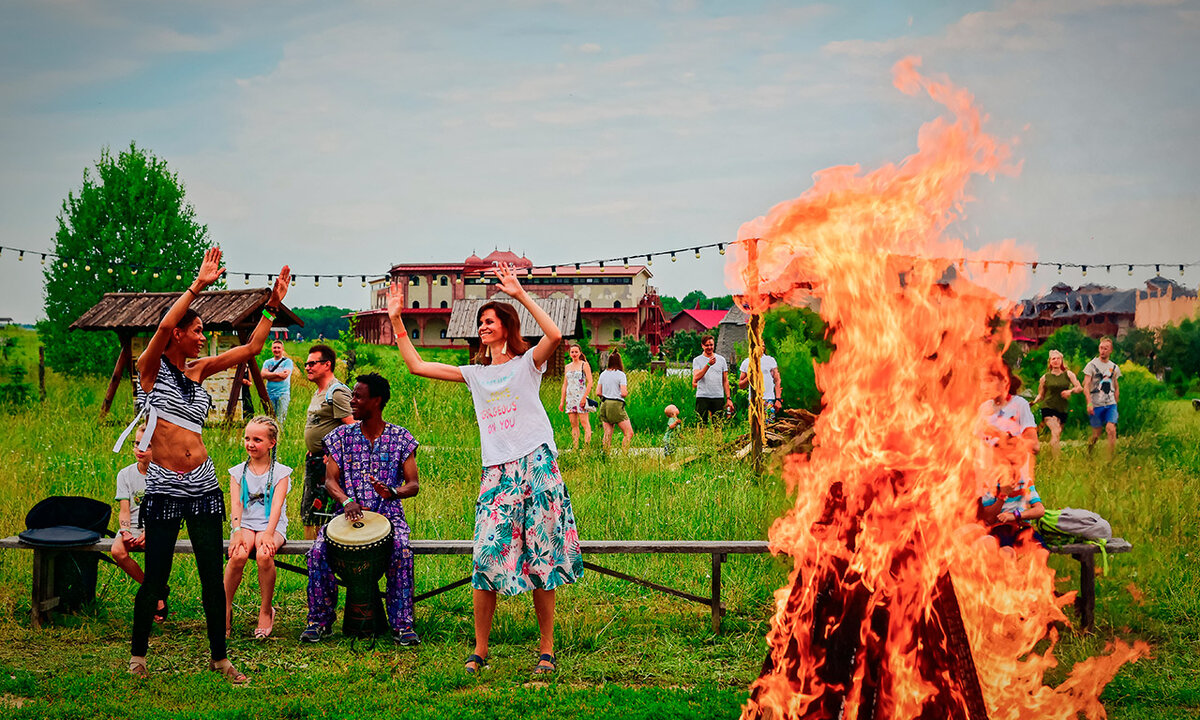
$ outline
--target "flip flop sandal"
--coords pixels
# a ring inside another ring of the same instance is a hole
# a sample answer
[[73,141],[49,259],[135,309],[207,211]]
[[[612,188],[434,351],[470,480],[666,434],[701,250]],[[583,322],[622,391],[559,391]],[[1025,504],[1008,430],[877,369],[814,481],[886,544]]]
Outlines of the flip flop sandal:
[[264,640],[271,635],[273,628],[276,614],[276,610],[273,606],[271,612],[271,618],[270,622],[266,627],[260,626],[255,629],[253,637],[257,640]]
[[487,664],[487,659],[475,654],[470,654],[463,663],[475,663],[475,667],[473,668],[464,665],[464,669],[467,674],[473,675],[484,670],[490,668]]
[[249,682],[249,678],[245,674],[240,672],[231,664],[219,668],[215,663],[210,663],[211,670],[220,674],[232,684],[237,685],[245,684]]
[[[539,663],[533,669],[532,673],[535,675],[546,675],[555,673],[557,669],[556,658],[553,654],[548,653],[544,653],[539,656]],[[542,665],[543,662],[549,663],[549,665]]]

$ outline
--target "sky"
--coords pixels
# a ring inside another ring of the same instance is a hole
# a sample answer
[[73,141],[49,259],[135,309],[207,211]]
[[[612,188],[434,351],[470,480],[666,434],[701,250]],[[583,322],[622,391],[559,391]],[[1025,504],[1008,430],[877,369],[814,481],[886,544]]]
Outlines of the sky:
[[[920,55],[924,68],[970,90],[989,115],[987,131],[1015,140],[1020,175],[979,180],[959,231],[973,248],[1011,238],[1045,261],[1190,263],[1200,260],[1195,228],[1200,216],[1200,0],[1032,0],[838,3],[522,0],[415,2],[86,2],[70,0],[6,0],[0,14],[0,246],[50,250],[61,205],[106,147],[116,152],[135,142],[169,163],[232,272],[276,272],[285,261],[298,273],[384,274],[393,263],[460,261],[470,254],[508,248],[541,264],[574,262],[733,240],[740,225],[810,188],[812,173],[832,165],[860,164],[866,171],[915,152],[918,128],[942,110],[926,97],[903,95],[892,86],[890,67],[903,56]],[[711,251],[653,265],[654,284],[662,294],[724,294],[722,257]],[[0,314],[26,323],[42,316],[40,264],[0,254]],[[305,282],[291,290],[289,306],[369,306],[360,283]],[[1154,273],[1114,271],[1086,279],[1133,287]],[[1078,271],[1035,276],[1034,284],[1081,283]],[[1165,274],[1191,287],[1200,283],[1199,267]]]

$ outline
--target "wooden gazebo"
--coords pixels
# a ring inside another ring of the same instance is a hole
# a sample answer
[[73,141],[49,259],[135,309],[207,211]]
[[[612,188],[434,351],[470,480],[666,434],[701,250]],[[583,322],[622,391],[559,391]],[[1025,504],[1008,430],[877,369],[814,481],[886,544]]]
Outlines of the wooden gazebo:
[[[136,381],[132,353],[132,339],[139,334],[154,332],[162,317],[179,295],[174,292],[106,293],[100,301],[72,324],[70,329],[90,331],[115,331],[120,341],[120,352],[104,397],[101,418],[109,411],[123,373],[127,373],[132,386]],[[261,319],[261,313],[271,293],[268,288],[201,292],[191,305],[203,319],[205,331],[219,331],[223,333],[235,333],[243,344]],[[226,412],[227,419],[232,417],[238,402],[243,378],[248,369],[264,408],[272,408],[255,358],[237,367],[231,387]],[[302,320],[287,307],[282,307],[274,322],[275,328],[303,324]]]

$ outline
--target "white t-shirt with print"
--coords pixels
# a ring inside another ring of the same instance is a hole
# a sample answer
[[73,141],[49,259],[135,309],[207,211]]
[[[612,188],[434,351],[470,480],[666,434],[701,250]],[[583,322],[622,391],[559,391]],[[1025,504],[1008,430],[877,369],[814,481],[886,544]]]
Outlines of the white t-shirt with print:
[[139,527],[139,512],[146,488],[146,476],[138,471],[136,463],[121,469],[117,474],[115,500],[129,500],[131,527],[135,535],[141,534],[135,530]]
[[[776,399],[776,393],[774,377],[771,371],[778,368],[777,361],[771,356],[764,354],[761,358],[761,367],[763,375],[763,399],[766,401],[772,401]],[[740,373],[748,373],[750,358],[745,358],[740,365]]]
[[503,464],[524,457],[545,443],[556,458],[558,453],[549,419],[539,396],[539,387],[547,365],[534,366],[531,349],[520,356],[498,365],[466,365],[459,368],[471,393],[480,430],[482,463],[485,467]]
[[620,400],[624,398],[621,393],[621,385],[628,387],[626,374],[622,371],[613,369],[607,369],[599,375],[598,383],[601,397]]
[[[696,386],[696,397],[705,398],[725,398],[723,374],[729,371],[727,360],[721,354],[714,354],[715,362],[698,382]],[[709,363],[710,358],[702,354],[693,359],[693,374]]]
[[[1093,358],[1085,367],[1084,371],[1085,377],[1092,377],[1091,392],[1089,396],[1091,403],[1094,407],[1102,407],[1116,404],[1116,394],[1112,386],[1112,382],[1121,376],[1120,366],[1111,361],[1104,362],[1097,358]],[[1107,385],[1108,391],[1104,392]]]
[[[265,495],[268,479],[272,479],[275,485],[275,490],[272,496],[272,509],[276,503],[283,503],[275,531],[286,537],[288,524],[286,502],[286,492],[280,492],[279,482],[285,478],[289,478],[293,469],[275,461],[273,474],[270,470],[260,475],[246,469],[244,477],[245,487],[250,497],[250,501],[242,506],[241,527],[256,532],[265,532],[269,526],[269,513],[265,503]],[[231,494],[234,480],[243,483],[243,471],[247,462],[243,462],[229,469],[231,480]],[[286,489],[290,491],[291,482]]]
[[[1026,429],[1038,427],[1027,399],[1013,394],[1003,406],[998,406],[993,400],[986,401],[980,405],[980,412],[992,427],[1005,433],[1012,437],[1020,437]],[[1031,457],[1021,468],[1020,479],[1023,486],[1032,485]],[[987,439],[986,444],[993,447],[997,444],[995,439]]]

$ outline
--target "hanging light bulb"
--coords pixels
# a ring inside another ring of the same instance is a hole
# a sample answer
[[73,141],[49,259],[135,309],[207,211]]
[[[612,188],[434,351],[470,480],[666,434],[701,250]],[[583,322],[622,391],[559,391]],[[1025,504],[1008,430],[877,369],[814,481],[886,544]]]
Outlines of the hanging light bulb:
[[295,287],[296,285],[298,276],[294,274],[291,278],[290,286]]
[[319,287],[320,277],[321,276],[315,275],[314,276],[314,287]]
[[652,266],[653,262],[652,257],[650,254],[646,255],[647,266]]
[[138,269],[136,268],[135,268],[130,271],[132,275],[136,275],[138,273]]
[[965,258],[960,258],[957,263],[959,272],[965,272]]
[[695,248],[695,255],[696,259],[700,259],[701,255],[700,248]]
[[64,269],[68,267],[68,263],[66,261],[62,261],[62,266]]
[[724,244],[722,243],[718,243],[718,251],[721,256],[725,255],[725,251]]
[[1180,276],[1182,277],[1184,276],[1184,272],[1185,266],[1181,264],[1179,267]]
[[19,261],[23,261],[25,252],[23,250],[19,252],[19,256],[18,259]]
[[677,259],[676,254],[673,250],[670,254],[670,258],[672,262],[677,262]]
[[1061,264],[1057,264],[1057,271],[1060,276],[1062,273],[1062,266]]
[[367,285],[365,276],[361,276],[361,287],[365,288]]
[[531,265],[527,270],[527,279],[532,279],[533,277],[533,269]]
[[159,278],[159,274],[158,272],[154,272],[152,275],[152,277],[156,279]]
[[41,254],[41,264],[44,265],[45,265],[46,258],[46,254],[42,253],[44,254]]
[[179,281],[182,279],[182,275],[177,273],[175,277],[176,280]]
[[1156,273],[1160,273],[1160,265],[1156,264],[1155,267],[1155,269]]
[[1008,273],[1012,274],[1011,273],[1013,269],[1013,265],[1014,265],[1013,261],[1008,261],[1006,264]]
[[1032,261],[1031,266],[1032,273],[1036,274],[1038,266],[1038,262],[1033,262]]
[[1088,268],[1086,265],[1082,265],[1084,266],[1081,266],[1082,270],[1082,276],[1086,277]]
[[552,267],[552,274],[551,272],[552,277],[557,278],[558,274],[557,265],[553,266]]
[[989,261],[984,261],[983,264],[983,271],[986,272],[988,271],[990,265]]
[[244,274],[244,284],[248,285],[249,283],[249,274]]
[[1133,274],[1133,266],[1132,264],[1128,266],[1128,270],[1127,274],[1130,276],[1134,275]]
[[90,264],[85,264],[85,271],[90,271],[91,269]]
[[624,258],[623,257],[624,266],[625,270],[629,268],[629,261],[628,257]]
[[343,285],[343,276],[338,276],[338,282],[337,280],[338,287],[342,287]]
[[1110,275],[1111,273],[1111,265],[1106,265],[1106,273],[1107,271]]
[[108,274],[110,274],[110,275],[114,273],[114,269],[111,267],[110,266],[107,270]]
[[580,263],[575,263],[574,267],[575,267],[576,274],[580,274],[581,270],[580,267]]
[[605,265],[604,261],[600,261],[599,264],[599,270],[601,273],[605,272]]

